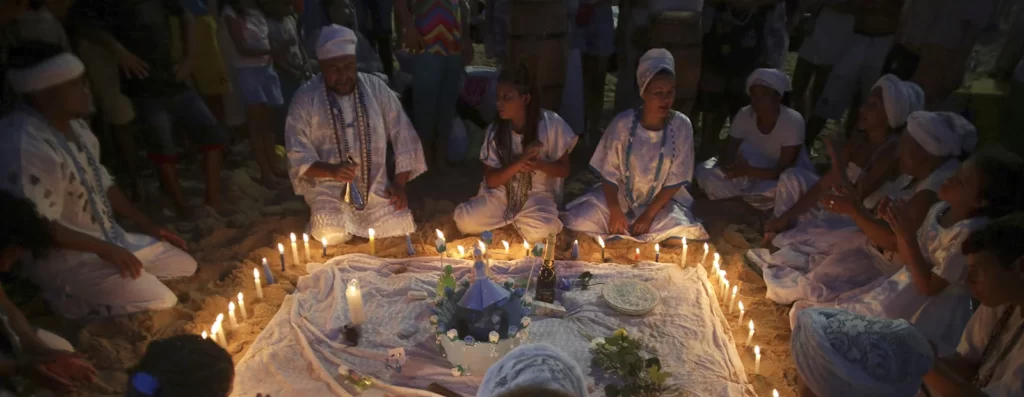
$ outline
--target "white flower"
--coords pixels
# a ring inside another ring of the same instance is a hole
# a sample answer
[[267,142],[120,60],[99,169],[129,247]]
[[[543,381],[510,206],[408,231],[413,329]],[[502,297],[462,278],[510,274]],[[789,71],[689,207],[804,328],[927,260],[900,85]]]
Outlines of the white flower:
[[433,315],[431,316],[430,317],[430,323],[435,325],[438,324],[439,319],[437,315]]
[[457,367],[453,367],[451,371],[453,377],[458,377],[461,375],[459,370]]
[[595,337],[591,342],[591,349],[596,349],[605,344],[605,339],[601,337]]
[[530,317],[524,317],[521,319],[521,323],[524,328],[529,326],[531,324],[531,320]]
[[456,341],[454,340],[458,339],[458,331],[454,328],[447,331],[447,335],[451,341]]

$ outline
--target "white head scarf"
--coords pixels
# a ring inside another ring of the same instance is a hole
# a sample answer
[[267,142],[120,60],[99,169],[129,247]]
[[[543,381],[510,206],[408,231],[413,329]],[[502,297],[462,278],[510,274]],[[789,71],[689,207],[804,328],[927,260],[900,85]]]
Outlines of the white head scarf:
[[81,60],[71,53],[65,52],[50,58],[32,67],[23,69],[10,69],[7,73],[7,78],[13,90],[18,93],[27,93],[39,91],[48,88],[70,81],[83,75],[85,68]]
[[882,94],[884,107],[888,121],[889,126],[893,128],[898,128],[903,126],[907,123],[907,119],[910,114],[917,111],[923,110],[924,104],[924,92],[918,85],[912,82],[900,80],[896,75],[888,74],[879,79],[875,84],[872,89],[880,89]]
[[942,157],[955,157],[965,153],[973,152],[977,143],[977,131],[975,126],[958,114],[947,112],[933,112],[919,111],[911,114],[907,120],[907,130],[910,134],[926,151],[935,156]]
[[581,369],[573,360],[552,346],[545,344],[530,344],[518,347],[510,352],[489,368],[477,393],[477,397],[496,397],[515,389],[528,386],[543,387],[561,391],[575,397],[588,397],[585,379]]
[[641,95],[642,95],[650,81],[658,72],[666,71],[675,76],[675,62],[673,56],[668,50],[661,48],[656,48],[647,51],[640,59],[637,71],[637,81]]
[[755,85],[761,85],[773,89],[781,96],[787,92],[791,91],[791,82],[788,76],[784,73],[776,69],[766,68],[759,68],[752,72],[748,77],[746,81],[746,90],[749,96],[750,89]]
[[317,44],[316,53],[318,60],[324,60],[344,55],[356,55],[357,36],[354,31],[348,28],[335,24],[322,28]]
[[879,397],[913,397],[922,385],[922,378],[931,368],[934,357],[927,339],[905,320],[893,320],[867,317],[836,309],[812,308],[800,312],[792,334],[792,352],[801,379],[816,395],[834,397],[874,396]]

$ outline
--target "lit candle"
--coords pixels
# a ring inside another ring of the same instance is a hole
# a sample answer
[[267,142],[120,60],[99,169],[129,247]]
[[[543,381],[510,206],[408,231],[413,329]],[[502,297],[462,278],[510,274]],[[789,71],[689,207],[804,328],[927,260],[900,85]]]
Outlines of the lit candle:
[[728,280],[724,280],[723,291],[721,299],[723,304],[727,303],[728,301],[726,297],[727,294],[729,289],[730,283]]
[[573,260],[577,260],[579,256],[579,247],[578,240],[574,240],[571,252],[571,259]]
[[201,334],[202,339],[206,340],[208,337],[208,333],[205,329]]
[[733,311],[734,302],[735,302],[738,290],[738,284],[737,286],[733,286],[731,296],[729,300],[729,313],[730,315]]
[[286,264],[283,244],[279,243],[278,244],[278,248],[280,257],[281,265],[281,270],[283,273],[286,269]]
[[721,264],[720,257],[719,253],[715,252],[713,256],[713,265],[716,270],[722,269],[721,268]]
[[682,254],[680,258],[680,262],[681,266],[685,267],[687,263],[688,248],[687,239],[683,236],[682,243],[683,243],[682,250]]
[[529,241],[524,240],[523,242],[524,254],[524,259],[528,258],[530,254],[530,246],[528,242]]
[[757,375],[760,373],[761,354],[759,346],[755,346],[754,351],[755,355],[755,359],[754,374]]
[[254,281],[256,292],[257,298],[259,299],[263,299],[263,293],[261,285],[260,276],[259,270],[254,268],[253,273],[254,277]]
[[739,301],[738,304],[739,313],[738,322],[740,325],[742,322],[745,310],[742,301]]
[[639,261],[640,250],[641,249],[637,248],[635,250],[635,255],[634,259],[635,261]]
[[322,246],[322,255],[326,260],[327,252],[327,242],[326,238],[322,238],[321,240]]
[[482,256],[486,256],[487,252],[487,248],[485,243],[481,240],[478,240],[478,245],[480,249],[481,253]]
[[262,260],[262,264],[263,272],[266,278],[266,283],[268,286],[274,284],[274,279],[271,271],[269,267],[269,264],[265,256]]
[[704,251],[700,264],[703,265],[705,261],[708,254],[709,248],[707,243],[705,241],[704,246]]
[[363,306],[363,302],[361,296],[361,292],[359,288],[359,284],[357,279],[351,279],[348,283],[346,294],[351,324],[358,326],[363,324],[366,319]]
[[778,391],[777,389],[773,389],[773,397],[778,397],[780,396]]
[[660,246],[657,242],[655,245],[655,250],[656,254],[655,258],[655,262],[660,262]]
[[303,233],[304,253],[306,262],[310,262],[309,239],[309,235],[305,233]]
[[505,254],[508,255],[510,252],[510,245],[508,241],[502,240],[502,244],[503,244],[505,250]]
[[237,296],[238,303],[238,307],[243,321],[246,321],[248,318],[247,312],[245,306],[243,294],[242,292],[239,292]]
[[446,245],[446,241],[443,233],[439,230],[435,229],[437,237],[435,241],[435,248],[439,255],[441,261],[443,266],[443,262],[444,254],[447,249]]
[[752,340],[752,338],[754,334],[754,328],[755,330],[754,324],[752,320],[750,320],[748,325],[749,329],[748,337],[747,338],[744,346],[749,346]]
[[297,241],[295,233],[291,233],[290,236],[291,248],[293,260],[293,266],[297,266],[300,262],[297,247]]
[[602,238],[603,237],[598,236],[597,241],[598,239],[598,244],[600,247],[600,257],[603,262],[605,259],[605,244]]
[[457,247],[459,254],[459,258],[461,259],[465,257],[465,250],[463,246],[462,245],[458,245]]
[[226,332],[223,326],[223,321],[224,317],[223,313],[219,313],[214,323],[217,330],[218,338],[223,347],[227,347]]
[[407,256],[411,256],[415,255],[415,251],[413,245],[412,246],[411,236],[408,232],[406,235],[406,242]]
[[223,347],[223,345],[221,345],[220,341],[217,335],[218,331],[216,322],[211,327],[209,335],[210,339],[218,345]]
[[375,256],[375,232],[373,228],[369,228],[368,231],[370,254],[371,256]]
[[235,313],[235,306],[233,302],[229,302],[228,309],[228,313],[229,323],[231,327],[231,329],[235,329],[239,326],[238,325],[237,319]]

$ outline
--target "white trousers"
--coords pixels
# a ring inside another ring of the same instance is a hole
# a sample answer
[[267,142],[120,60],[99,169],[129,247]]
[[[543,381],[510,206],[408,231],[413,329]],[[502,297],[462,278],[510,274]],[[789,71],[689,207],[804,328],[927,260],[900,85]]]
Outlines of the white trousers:
[[[117,267],[90,253],[64,251],[56,253],[55,257],[35,264],[31,277],[40,287],[53,308],[67,318],[100,317],[129,314],[143,311],[167,309],[177,304],[177,296],[159,280],[190,276],[196,272],[197,262],[188,253],[168,243],[159,241],[132,252],[145,266],[140,277],[136,279],[122,277]],[[141,238],[133,234],[129,238]]]
[[777,180],[757,180],[746,177],[727,179],[723,171],[718,167],[709,162],[712,167],[698,166],[694,176],[700,187],[710,199],[717,200],[741,197],[748,203],[761,211],[772,210],[775,217],[780,216],[790,209],[809,188],[818,181],[818,176],[808,170],[796,167],[792,167],[784,171]]
[[815,108],[815,115],[828,119],[837,120],[841,119],[845,111],[851,106],[854,95],[859,91],[862,95],[862,100],[866,100],[867,95],[880,77],[884,63],[892,44],[892,36],[872,37],[860,35],[853,35],[848,48],[835,65],[828,78],[824,91]]
[[[608,227],[610,212],[602,190],[598,187],[592,190],[569,204],[567,210],[563,215],[563,220],[569,229],[595,237],[599,236],[606,240],[618,237],[646,243],[656,243],[672,238],[685,238],[689,240],[703,240],[708,238],[706,231],[700,223],[696,221],[689,209],[675,201],[671,201],[660,210],[650,225],[648,233],[638,236],[610,236]],[[641,206],[626,214],[627,220],[631,225],[646,210],[648,206]],[[620,197],[620,205],[626,202],[624,197]]]
[[546,193],[532,193],[528,198],[522,209],[511,219],[506,219],[507,199],[504,189],[485,189],[480,194],[456,207],[453,214],[454,220],[461,233],[471,235],[513,224],[524,239],[530,242],[539,242],[547,238],[549,234],[557,234],[562,230],[563,224],[559,219],[557,205],[551,195]]

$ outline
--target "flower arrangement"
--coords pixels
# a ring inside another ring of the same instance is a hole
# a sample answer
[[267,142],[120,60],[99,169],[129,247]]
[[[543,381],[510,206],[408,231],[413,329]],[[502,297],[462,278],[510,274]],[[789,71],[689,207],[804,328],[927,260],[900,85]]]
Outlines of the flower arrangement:
[[591,343],[591,349],[593,356],[593,365],[599,368],[614,380],[604,388],[606,397],[654,397],[662,395],[665,391],[664,383],[672,374],[661,371],[661,365],[654,349],[636,338],[630,337],[625,329],[619,328],[610,338],[594,338]]

